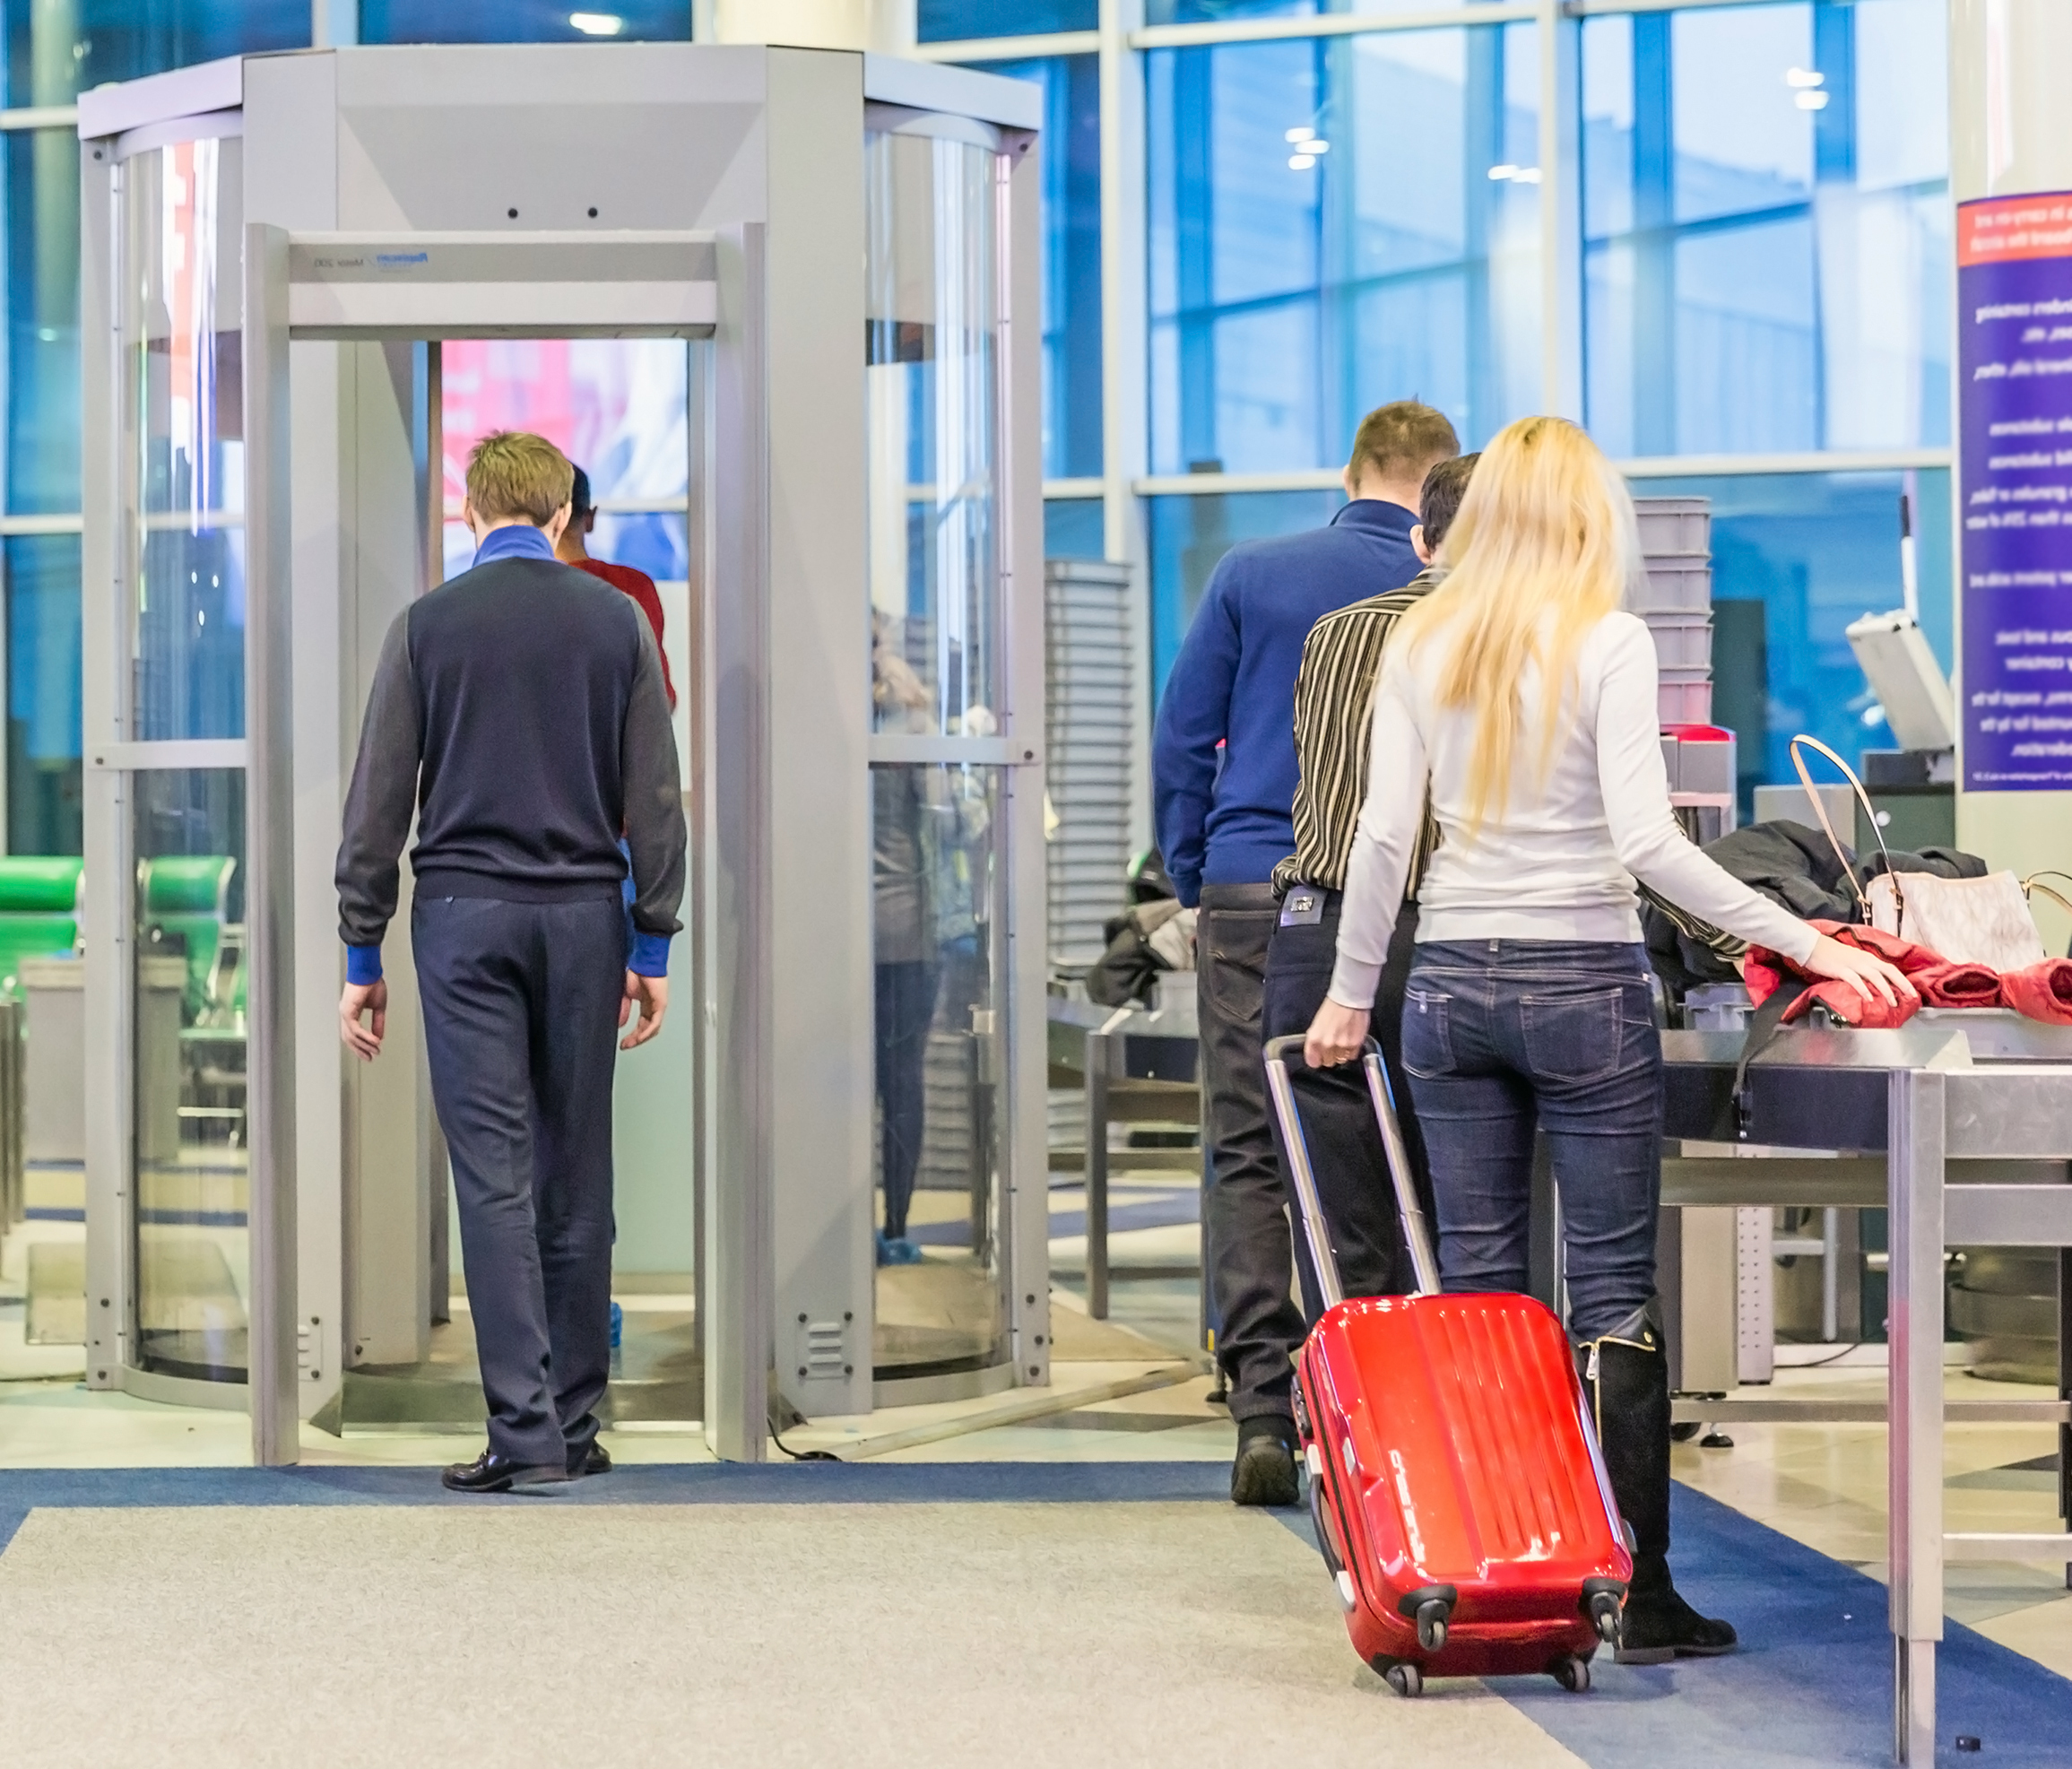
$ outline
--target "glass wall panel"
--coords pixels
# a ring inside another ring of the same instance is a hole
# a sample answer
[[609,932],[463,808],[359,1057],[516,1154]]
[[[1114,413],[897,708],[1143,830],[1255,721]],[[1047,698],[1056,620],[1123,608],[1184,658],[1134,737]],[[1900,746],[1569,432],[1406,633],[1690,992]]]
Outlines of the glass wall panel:
[[1940,0],[1861,0],[1851,6],[1799,4],[1592,17],[1582,24],[1587,412],[1593,432],[1614,455],[1935,446],[1948,441],[1951,252],[1948,221],[1945,10]]
[[78,91],[235,54],[298,48],[310,44],[311,0],[0,0],[6,45],[6,104],[13,106],[70,104]]
[[1147,24],[1207,22],[1282,17],[1287,18],[1346,14],[1384,15],[1390,13],[1441,12],[1469,0],[1146,0]]
[[1079,56],[982,65],[982,72],[1037,81],[1045,91],[1043,176],[1044,474],[1046,478],[1095,476],[1102,471],[1102,352],[1100,329],[1099,129],[1097,57]]
[[247,1002],[244,777],[241,769],[143,772],[132,776],[135,855],[133,1125],[135,1166],[136,1361],[146,1371],[205,1380],[243,1381],[246,1368],[247,1270]]
[[1046,558],[1099,559],[1105,559],[1104,505],[1098,499],[1047,499],[1045,505],[1045,551]]
[[1152,672],[1154,698],[1161,689],[1216,565],[1232,546],[1243,541],[1276,536],[1328,524],[1344,500],[1337,491],[1319,491],[1170,496],[1150,499],[1149,544]]
[[18,854],[76,854],[82,851],[82,663],[81,542],[76,535],[8,537],[0,546],[4,566],[7,657],[7,852]]
[[1950,474],[1939,470],[1909,473],[1756,475],[1633,481],[1637,496],[1705,495],[1712,502],[1715,721],[1737,731],[1746,817],[1752,810],[1746,789],[1795,779],[1788,754],[1790,738],[1802,732],[1816,735],[1854,763],[1863,750],[1898,748],[1843,634],[1862,615],[1903,606],[1897,500],[1905,490],[1915,516],[1921,622],[1944,671],[1952,668],[1952,539]]
[[692,34],[690,0],[599,0],[592,9],[556,0],[359,0],[359,40],[365,44],[442,43],[581,42],[591,40],[689,40]]
[[1005,1074],[1003,857],[996,837],[1000,769],[961,766],[873,766],[874,1155],[879,1201],[875,1367],[879,1379],[982,1368],[1006,1355],[1001,1261],[1003,1191],[996,1106],[998,1080]]
[[1098,0],[917,0],[917,39],[923,42],[953,41],[990,37],[1095,30],[1098,24]]
[[1154,52],[1148,56],[1151,451],[1154,472],[1274,470],[1341,464],[1360,415],[1386,400],[1417,396],[1446,411],[1470,447],[1540,403],[1537,53],[1533,27],[1517,25],[1300,39]]
[[138,516],[131,539],[132,737],[141,741],[238,737],[244,731],[244,461],[241,365],[241,142],[235,137],[176,143],[136,153],[125,167],[122,298],[126,472]]
[[11,134],[5,144],[6,261],[4,297],[6,309],[5,508],[10,514],[73,512],[81,507],[80,367],[78,342],[79,146],[75,132],[61,129]]
[[869,559],[875,729],[891,733],[988,736],[996,733],[1001,621],[995,470],[998,455],[997,152],[989,144],[917,131],[870,134],[866,140]]

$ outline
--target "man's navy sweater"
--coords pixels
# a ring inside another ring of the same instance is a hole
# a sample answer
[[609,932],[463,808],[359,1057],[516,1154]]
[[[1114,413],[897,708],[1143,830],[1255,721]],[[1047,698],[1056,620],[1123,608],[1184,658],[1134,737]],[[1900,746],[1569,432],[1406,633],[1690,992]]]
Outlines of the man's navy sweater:
[[1354,602],[1403,586],[1422,568],[1409,539],[1417,516],[1398,504],[1362,499],[1344,506],[1326,528],[1238,545],[1219,561],[1161,695],[1153,751],[1155,821],[1164,861],[1183,905],[1196,905],[1202,885],[1263,883],[1295,845],[1291,810],[1299,774],[1293,733],[1294,690],[1305,643],[1316,620]]
[[380,976],[380,941],[398,903],[400,854],[415,812],[419,837],[411,859],[420,894],[533,902],[618,901],[631,871],[632,970],[663,976],[685,880],[685,828],[674,741],[654,633],[636,604],[613,585],[557,561],[542,531],[524,525],[491,531],[471,570],[412,604],[393,624],[377,663],[350,791],[336,875],[350,982],[370,983]]

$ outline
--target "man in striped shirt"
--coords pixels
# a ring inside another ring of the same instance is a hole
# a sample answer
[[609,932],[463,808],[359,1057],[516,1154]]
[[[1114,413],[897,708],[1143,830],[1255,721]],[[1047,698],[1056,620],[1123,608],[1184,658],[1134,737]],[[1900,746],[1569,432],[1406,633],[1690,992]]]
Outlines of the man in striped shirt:
[[[1271,880],[1282,906],[1269,950],[1262,1000],[1266,1038],[1305,1031],[1325,997],[1335,958],[1340,898],[1368,779],[1370,713],[1384,648],[1400,617],[1439,580],[1431,562],[1461,502],[1477,455],[1441,461],[1426,476],[1411,544],[1426,568],[1407,586],[1350,604],[1317,620],[1306,639],[1296,682],[1294,726],[1300,775],[1292,809],[1297,851],[1277,865]],[[1356,1064],[1328,1071],[1296,1071],[1294,1080],[1317,1183],[1347,1295],[1407,1294],[1415,1283],[1364,1078]],[[1413,893],[1436,836],[1428,814],[1410,870],[1410,894],[1395,930],[1372,1024],[1394,1076],[1400,1078],[1401,1004],[1418,920]],[[1422,1140],[1407,1089],[1399,1082],[1395,1097],[1419,1192],[1429,1194]],[[1292,1357],[1305,1333],[1303,1314],[1284,1293],[1265,1323]],[[1313,1319],[1321,1310],[1305,1244],[1296,1241]]]

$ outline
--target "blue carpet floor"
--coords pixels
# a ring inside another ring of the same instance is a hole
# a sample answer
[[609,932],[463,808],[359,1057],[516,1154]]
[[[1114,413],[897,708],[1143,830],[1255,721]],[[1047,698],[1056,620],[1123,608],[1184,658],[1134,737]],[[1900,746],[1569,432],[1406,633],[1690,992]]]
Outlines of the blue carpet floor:
[[[1888,1763],[1892,1676],[1885,1591],[1876,1581],[1680,1486],[1674,1496],[1678,1584],[1704,1612],[1728,1617],[1741,1632],[1743,1650],[1730,1658],[1660,1668],[1619,1668],[1600,1652],[1589,1696],[1570,1696],[1545,1678],[1501,1679],[1491,1686],[1594,1769],[1659,1769],[1659,1765],[1869,1765]],[[485,1500],[446,1494],[428,1469],[356,1468],[0,1471],[0,1553],[30,1508],[117,1506],[916,1503],[1099,1503],[1224,1499],[1228,1475],[1219,1463],[624,1465],[607,1479]],[[2072,1764],[2072,1683],[1952,1621],[1938,1655],[1938,1764],[2019,1766]],[[1957,1734],[1979,1738],[1981,1755],[1955,1753]],[[1309,1540],[1306,1515],[1282,1513],[1290,1530]]]

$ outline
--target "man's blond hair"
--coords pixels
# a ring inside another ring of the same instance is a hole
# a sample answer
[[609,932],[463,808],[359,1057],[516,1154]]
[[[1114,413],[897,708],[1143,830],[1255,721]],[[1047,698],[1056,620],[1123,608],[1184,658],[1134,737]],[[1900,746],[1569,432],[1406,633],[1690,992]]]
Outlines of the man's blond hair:
[[466,474],[466,495],[477,516],[491,523],[519,518],[543,528],[571,499],[575,469],[556,446],[537,434],[505,429],[484,436],[470,451]]

